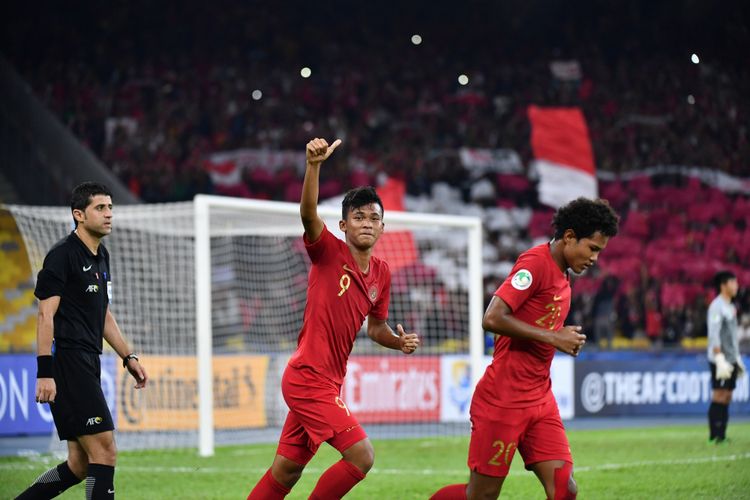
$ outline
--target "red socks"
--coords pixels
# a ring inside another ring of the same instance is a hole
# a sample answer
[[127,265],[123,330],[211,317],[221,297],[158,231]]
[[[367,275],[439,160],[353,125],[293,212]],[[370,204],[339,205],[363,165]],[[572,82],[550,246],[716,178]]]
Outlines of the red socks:
[[454,484],[452,485],[446,486],[439,490],[430,497],[430,500],[466,500],[467,498],[466,492],[467,484]]
[[321,500],[340,499],[365,477],[364,473],[354,465],[342,459],[336,463],[323,473],[309,498],[312,500]]
[[577,487],[575,482],[572,477],[573,467],[572,463],[565,462],[563,466],[554,469],[554,477],[555,491],[554,500],[575,500],[577,495]]
[[247,498],[247,500],[279,500],[284,498],[290,491],[290,489],[284,486],[274,479],[269,468],[262,478],[258,482]]

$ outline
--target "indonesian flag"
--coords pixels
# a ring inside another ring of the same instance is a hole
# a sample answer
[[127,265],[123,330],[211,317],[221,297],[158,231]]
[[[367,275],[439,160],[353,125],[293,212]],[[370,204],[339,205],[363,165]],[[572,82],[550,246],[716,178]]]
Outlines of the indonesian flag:
[[209,173],[212,181],[215,186],[225,188],[229,188],[239,186],[242,182],[242,171],[234,160],[230,159],[226,159],[222,161],[218,161],[213,158],[209,158],[205,163],[205,168]]
[[557,208],[578,197],[596,198],[598,191],[592,147],[586,122],[582,112],[579,108],[541,108],[533,105],[528,107],[528,114],[531,125],[531,144],[535,159],[533,164],[539,176],[539,198],[542,203]]

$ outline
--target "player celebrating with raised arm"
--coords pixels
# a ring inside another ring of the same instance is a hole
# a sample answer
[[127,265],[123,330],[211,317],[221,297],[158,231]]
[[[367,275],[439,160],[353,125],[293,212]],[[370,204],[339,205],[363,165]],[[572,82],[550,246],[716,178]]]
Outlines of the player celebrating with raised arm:
[[327,442],[342,454],[342,459],[323,473],[310,496],[311,499],[340,499],[366,476],[374,461],[374,450],[366,434],[340,396],[348,358],[358,331],[367,317],[367,335],[380,345],[410,354],[418,348],[419,340],[416,333],[405,333],[402,325],[397,325],[398,335],[386,323],[389,303],[391,278],[388,264],[371,255],[373,247],[384,230],[382,202],[372,187],[353,188],[344,197],[339,228],[345,235],[345,242],[338,239],[327,228],[317,212],[320,166],[340,144],[340,139],[330,145],[323,139],[313,139],[306,146],[306,169],[299,211],[304,228],[304,243],[312,264],[309,276],[307,300],[296,352],[291,357],[282,378],[282,393],[290,411],[284,424],[273,464],[249,494],[248,500],[283,499],[302,475],[303,470],[322,442]]
[[712,400],[708,413],[710,435],[709,440],[718,444],[726,443],[726,429],[729,416],[728,412],[738,375],[744,374],[745,368],[739,348],[737,311],[732,302],[738,291],[738,282],[736,276],[730,271],[719,271],[714,278],[714,285],[718,294],[711,303],[707,312],[707,320],[708,338],[707,355],[711,372],[712,386]]
[[46,256],[38,276],[35,293],[39,301],[37,333],[38,368],[36,390],[36,402],[49,403],[59,438],[68,442],[68,459],[42,475],[16,499],[50,499],[86,478],[86,499],[113,499],[116,452],[113,421],[101,387],[101,364],[102,340],[106,340],[123,360],[123,365],[136,380],[136,388],[145,387],[148,378],[136,355],[130,350],[109,307],[112,278],[110,274],[109,253],[100,240],[112,231],[112,203],[110,191],[101,184],[87,182],[75,187],[71,197],[71,208],[76,230],[52,247]]
[[468,462],[470,473],[469,483],[446,486],[433,495],[432,500],[497,498],[516,450],[520,451],[527,469],[533,470],[542,484],[549,499],[575,499],[578,489],[573,478],[573,462],[565,432],[551,388],[550,368],[556,349],[576,357],[586,341],[580,326],[563,326],[570,307],[571,293],[568,268],[579,274],[595,263],[608,242],[618,232],[618,217],[606,201],[579,198],[558,209],[553,219],[554,239],[550,242],[534,247],[519,256],[510,274],[495,293],[484,315],[482,328],[495,334],[495,348],[492,362],[477,385],[470,408],[472,426]]

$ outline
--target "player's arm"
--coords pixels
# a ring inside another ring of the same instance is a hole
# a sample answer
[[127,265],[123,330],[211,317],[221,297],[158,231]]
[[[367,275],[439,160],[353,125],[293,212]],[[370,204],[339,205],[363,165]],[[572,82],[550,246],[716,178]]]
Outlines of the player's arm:
[[728,362],[721,348],[721,328],[723,320],[721,313],[709,308],[707,321],[708,339],[709,344],[714,355],[714,363],[716,366],[716,377],[721,380],[725,380],[730,378],[734,370],[734,366]]
[[[104,330],[103,334],[104,338],[120,357],[124,359],[129,355],[133,353],[123,336],[114,316],[108,306],[105,318]],[[131,374],[136,380],[135,388],[141,388],[145,386],[148,379],[147,373],[137,358],[130,358],[125,361],[125,366]]]
[[721,339],[720,334],[722,322],[721,314],[710,308],[707,314],[707,336],[709,345],[714,355],[722,354],[721,345]]
[[565,326],[555,332],[547,329],[537,328],[522,321],[513,316],[511,308],[498,295],[493,297],[484,315],[482,323],[484,330],[500,335],[542,342],[550,344],[557,349],[568,354],[576,356],[585,342],[586,336],[580,333],[581,326]]
[[327,159],[341,143],[341,139],[337,139],[330,147],[325,139],[316,138],[308,142],[306,148],[306,170],[304,179],[300,204],[300,214],[307,240],[311,242],[317,241],[323,230],[324,224],[323,220],[319,216],[317,210],[319,191],[319,179],[320,167],[323,161]]
[[37,323],[37,361],[38,365],[36,389],[36,402],[54,402],[56,395],[56,384],[54,378],[52,357],[51,353],[54,329],[54,317],[58,309],[61,300],[60,296],[53,296],[39,301]]
[[420,342],[417,334],[413,332],[409,333],[405,332],[401,324],[397,325],[398,334],[392,330],[385,320],[376,318],[372,315],[368,315],[368,320],[367,333],[370,338],[377,343],[385,347],[396,350],[400,350],[406,354],[412,354],[418,347]]

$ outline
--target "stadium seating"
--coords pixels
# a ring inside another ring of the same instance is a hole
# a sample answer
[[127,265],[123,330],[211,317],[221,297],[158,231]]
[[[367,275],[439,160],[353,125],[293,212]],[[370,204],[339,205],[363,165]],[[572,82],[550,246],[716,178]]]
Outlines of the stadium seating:
[[24,244],[12,218],[7,212],[0,212],[0,352],[27,352],[32,350],[36,339],[36,309],[31,272]]
[[[412,29],[405,16],[388,29],[367,33],[366,40],[342,46],[337,28],[315,34],[322,54],[309,56],[306,42],[290,35],[282,45],[258,43],[275,39],[280,25],[305,26],[305,16],[291,8],[282,15],[268,6],[238,2],[224,7],[221,14],[200,20],[203,32],[214,33],[209,50],[202,43],[186,44],[176,55],[129,25],[127,19],[138,19],[127,3],[107,10],[110,40],[128,40],[128,44],[101,41],[94,30],[82,30],[71,43],[67,34],[52,34],[41,49],[24,40],[29,28],[20,23],[12,26],[7,39],[24,39],[23,50],[7,54],[38,95],[145,203],[190,199],[198,192],[290,201],[299,200],[302,178],[295,165],[280,169],[250,168],[241,184],[230,188],[214,185],[203,166],[210,153],[235,149],[298,150],[311,135],[344,138],[343,152],[331,160],[321,184],[321,199],[335,196],[351,186],[374,182],[382,175],[399,175],[406,181],[409,210],[480,215],[487,232],[485,280],[497,283],[523,248],[549,237],[551,210],[539,205],[533,179],[523,173],[494,173],[477,179],[456,159],[458,147],[513,148],[527,166],[530,156],[526,108],[529,104],[581,106],[588,121],[598,170],[602,173],[599,192],[622,214],[621,234],[612,243],[591,275],[576,279],[573,312],[587,317],[600,283],[607,274],[618,278],[618,332],[625,332],[622,315],[633,316],[632,336],[646,332],[645,296],[652,296],[658,313],[675,312],[686,325],[690,314],[700,318],[711,295],[709,280],[718,269],[728,267],[739,275],[741,283],[750,284],[750,198],[708,186],[696,177],[673,175],[633,175],[634,171],[655,165],[706,165],[735,176],[746,177],[750,143],[738,117],[750,116],[747,95],[748,65],[731,65],[719,59],[699,69],[665,50],[650,50],[648,42],[664,49],[663,39],[611,40],[606,24],[592,24],[592,38],[610,40],[609,52],[592,49],[586,38],[561,18],[561,49],[548,50],[542,36],[524,37],[528,46],[517,53],[496,54],[487,32],[468,33],[449,48],[426,42],[417,48],[401,35]],[[581,63],[581,77],[564,83],[549,75],[549,62],[562,54]],[[163,17],[179,15],[152,5],[150,14],[169,40],[182,38],[181,23]],[[520,37],[536,29],[509,20],[505,30],[493,30],[490,37]],[[455,83],[455,60],[474,70],[466,88]],[[351,11],[341,28],[352,41],[360,38],[349,30],[368,9]],[[662,33],[658,18],[638,17],[644,33]],[[310,79],[299,77],[303,56],[318,60]],[[422,30],[443,33],[442,20],[420,17]],[[240,19],[272,19],[248,31]],[[750,311],[750,295],[744,290],[739,298],[740,310]],[[75,64],[61,64],[59,54],[77,54]],[[55,19],[55,6],[38,15]],[[625,299],[630,293],[640,297],[637,306]],[[93,14],[83,10],[81,25]],[[77,49],[84,46],[96,48],[89,53]],[[546,54],[530,60],[528,54]]]

